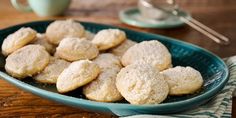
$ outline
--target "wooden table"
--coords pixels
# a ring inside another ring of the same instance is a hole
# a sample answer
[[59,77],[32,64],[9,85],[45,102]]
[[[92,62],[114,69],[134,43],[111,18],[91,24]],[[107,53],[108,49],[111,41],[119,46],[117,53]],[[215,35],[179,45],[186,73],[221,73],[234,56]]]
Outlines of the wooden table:
[[[178,0],[178,2],[182,7],[190,12],[195,18],[219,32],[227,36],[231,39],[231,45],[227,46],[221,46],[216,44],[203,35],[194,30],[188,26],[172,29],[160,30],[162,29],[145,29],[132,27],[121,23],[118,18],[118,12],[123,9],[136,6],[136,0],[105,0],[101,1],[93,0],[81,0],[73,1],[69,9],[66,11],[64,16],[56,17],[39,17],[32,13],[23,13],[15,10],[11,5],[9,0],[0,0],[0,29],[21,23],[39,20],[54,19],[69,18],[78,19],[76,20],[95,22],[115,25],[117,26],[126,27],[135,30],[154,33],[168,36],[172,37],[188,42],[192,43],[207,49],[220,56],[221,57],[226,57],[231,56],[236,54],[236,1],[234,0]],[[34,116],[41,117],[111,117],[113,116],[102,114],[96,113],[66,106],[50,101],[44,99],[23,91],[0,79],[0,117],[7,117],[26,116],[30,117]],[[233,98],[233,111],[232,116],[236,118],[236,98]]]

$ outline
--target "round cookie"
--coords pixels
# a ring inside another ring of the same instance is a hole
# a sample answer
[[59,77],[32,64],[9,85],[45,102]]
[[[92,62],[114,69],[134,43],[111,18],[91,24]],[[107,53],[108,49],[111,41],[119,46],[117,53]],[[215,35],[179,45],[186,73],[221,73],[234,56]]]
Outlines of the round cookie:
[[99,51],[96,46],[89,41],[83,38],[84,39],[74,38],[64,38],[60,43],[56,50],[56,55],[63,59],[70,61],[74,61],[84,59],[92,59],[96,57],[99,53]]
[[48,26],[46,30],[46,36],[49,42],[56,45],[59,44],[62,39],[68,37],[75,37],[79,38],[84,37],[85,31],[83,26],[78,22],[74,21],[70,19],[68,20],[59,20],[55,21]]
[[200,73],[201,72],[199,72],[191,67],[184,67],[179,66],[165,70],[161,72],[165,77],[165,79],[167,82],[169,86],[170,90],[169,95],[179,95],[190,94],[195,92],[200,89],[203,84],[203,79]]
[[45,34],[43,34],[37,33],[36,38],[36,40],[31,43],[36,44],[38,44],[44,47],[45,47],[46,50],[51,54],[53,54],[55,52],[56,48],[57,47],[47,41]]
[[93,39],[95,35],[95,34],[89,31],[85,31],[85,37],[86,39],[92,41],[90,40],[94,40]]
[[168,68],[171,64],[171,55],[168,50],[163,44],[156,40],[151,40],[153,41],[144,41],[140,43],[136,44],[128,49],[122,57],[121,61],[124,66],[126,66],[133,63],[138,62],[147,63],[152,65],[156,67],[160,71]]
[[58,58],[51,57],[48,65],[42,72],[33,77],[36,81],[43,83],[54,84],[56,84],[58,77],[64,69],[68,67],[70,64],[70,63],[61,59],[56,59]]
[[129,39],[125,40],[124,42],[117,46],[111,49],[111,53],[112,53],[117,56],[120,57],[122,57],[125,52],[131,47],[136,44],[138,43],[136,42],[135,42]]
[[168,94],[169,90],[168,84],[165,80],[163,75],[159,73],[157,69],[152,66],[148,64],[142,63],[135,63],[130,65],[129,65],[122,69],[121,70],[118,74],[116,80],[116,86],[118,90],[126,100],[132,104],[156,104],[160,103],[165,100]]
[[90,82],[96,78],[100,72],[100,69],[98,65],[88,60],[79,60],[81,61],[76,61],[70,64],[68,68],[64,69],[62,73],[58,77],[56,85],[58,92],[63,93],[65,93],[73,90]]
[[105,29],[100,31],[94,36],[94,37],[92,41],[93,44],[97,45],[98,49],[101,50],[106,50],[108,49],[116,46],[123,42],[126,38],[126,36],[125,32],[122,31],[118,29]]
[[92,61],[95,63],[102,69],[108,69],[114,66],[117,66],[121,68],[122,66],[120,62],[119,58],[114,55],[110,53],[103,53],[99,55]]
[[6,58],[5,70],[11,75],[14,77],[21,79],[21,78],[30,77],[40,72],[48,65],[50,56],[46,50],[45,49],[45,48],[39,45],[28,45],[24,47],[19,49],[11,54]]
[[97,78],[95,80],[83,87],[83,92],[84,94],[88,99],[103,102],[114,102],[122,99],[123,98],[117,89],[115,85],[116,77],[117,73],[120,71],[121,67],[121,65],[118,58],[112,54],[106,53],[99,55],[94,61],[94,63],[98,64],[102,71],[101,72]]
[[114,102],[122,99],[123,98],[117,89],[115,85],[116,76],[120,69],[118,66],[115,66],[109,69],[102,70],[102,71],[99,75],[95,80],[88,84],[83,87],[83,92],[84,94],[88,99],[97,101],[102,102]]
[[36,36],[36,31],[28,27],[26,28],[24,27],[9,35],[4,39],[2,46],[2,53],[6,56],[10,54],[18,49],[23,47],[24,46],[28,44],[34,40]]

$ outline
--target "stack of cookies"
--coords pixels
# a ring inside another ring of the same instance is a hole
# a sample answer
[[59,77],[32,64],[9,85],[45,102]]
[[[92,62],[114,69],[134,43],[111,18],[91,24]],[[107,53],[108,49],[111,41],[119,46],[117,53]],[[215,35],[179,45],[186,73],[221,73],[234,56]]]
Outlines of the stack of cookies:
[[203,84],[203,79],[200,72],[191,67],[185,67],[177,66],[173,68],[172,65],[171,54],[165,46],[157,40],[145,41],[138,43],[126,38],[125,32],[119,29],[103,29],[95,34],[88,31],[78,22],[71,20],[58,20],[51,23],[47,28],[44,34],[37,33],[35,30],[28,27],[24,27],[6,37],[2,45],[2,52],[6,57],[5,69],[7,73],[16,78],[21,79],[31,77],[37,82],[49,84],[55,84],[59,93],[65,93],[76,89],[82,87],[83,93],[87,99],[102,102],[116,102],[125,99],[132,104],[158,104],[164,101],[168,95],[173,96],[192,94],[199,90]]

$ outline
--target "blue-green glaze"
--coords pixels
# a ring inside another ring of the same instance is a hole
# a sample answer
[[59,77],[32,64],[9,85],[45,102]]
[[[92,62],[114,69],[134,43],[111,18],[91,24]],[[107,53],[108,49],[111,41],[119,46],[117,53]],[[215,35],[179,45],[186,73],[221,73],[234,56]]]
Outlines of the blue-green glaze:
[[[225,85],[228,79],[229,72],[227,67],[223,61],[219,57],[204,49],[194,45],[187,43],[171,38],[159,35],[140,32],[134,31],[128,29],[111,26],[107,25],[103,25],[94,23],[81,22],[87,30],[89,30],[94,33],[102,29],[113,28],[118,28],[123,30],[127,33],[128,38],[138,42],[146,40],[158,40],[164,44],[168,48],[172,55],[173,65],[191,66],[200,71],[204,79],[205,86],[201,90],[200,92],[191,95],[175,97],[170,97],[162,103],[157,105],[134,105],[128,104],[125,100],[115,103],[105,103],[92,101],[85,99],[81,92],[81,89],[78,89],[65,95],[59,94],[57,93],[54,85],[48,85],[40,84],[36,82],[29,78],[22,80],[18,80],[6,74],[3,68],[4,60],[1,56],[1,68],[0,77],[5,80],[13,84],[18,87],[30,92],[36,95],[67,105],[89,110],[97,112],[110,113],[120,116],[125,116],[137,114],[166,114],[175,113],[191,109],[205,103],[217,94]],[[42,33],[45,32],[46,28],[52,21],[41,21],[37,22],[34,22],[18,25],[4,29],[0,31],[0,44],[2,44],[3,39],[8,35],[12,33],[22,27],[30,27]]]

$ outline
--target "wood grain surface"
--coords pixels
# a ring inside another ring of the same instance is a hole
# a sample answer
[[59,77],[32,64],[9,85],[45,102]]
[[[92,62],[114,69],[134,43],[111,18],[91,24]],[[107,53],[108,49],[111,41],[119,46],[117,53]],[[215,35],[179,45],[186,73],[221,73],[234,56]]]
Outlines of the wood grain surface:
[[[188,42],[192,43],[207,49],[220,56],[221,57],[226,57],[231,56],[236,54],[236,0],[178,0],[177,1],[183,9],[188,10],[192,15],[192,16],[208,26],[225,35],[231,39],[231,45],[225,46],[218,45],[203,35],[188,26],[184,26],[179,28],[171,29],[149,29],[137,28],[130,26],[124,24],[119,21],[118,16],[119,11],[123,9],[136,6],[138,0],[105,0],[101,1],[95,0],[76,0],[72,1],[71,5],[68,9],[63,16],[53,17],[39,17],[32,13],[26,13],[20,12],[14,9],[11,4],[9,0],[0,0],[0,29],[17,24],[22,23],[39,20],[72,18],[77,20],[94,22],[114,25],[129,28],[134,30],[154,33],[172,37]],[[77,117],[94,118],[116,117],[106,114],[101,114],[70,107],[63,105],[50,101],[44,99],[23,91],[19,89],[0,79],[0,117]],[[236,100],[234,97],[233,104],[233,110],[232,117],[236,117]]]

